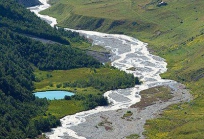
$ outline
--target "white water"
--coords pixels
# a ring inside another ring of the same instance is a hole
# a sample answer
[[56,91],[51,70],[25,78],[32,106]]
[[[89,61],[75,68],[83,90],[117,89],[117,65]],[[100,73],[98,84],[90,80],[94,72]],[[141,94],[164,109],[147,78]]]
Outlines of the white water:
[[49,25],[50,24],[53,28],[57,23],[57,20],[55,18],[45,15],[43,15],[39,14],[39,12],[44,10],[50,7],[50,5],[46,2],[49,0],[38,0],[43,4],[41,5],[28,8],[29,10],[33,12],[39,17],[43,20],[47,21]]
[[[75,30],[69,29],[65,29],[78,32],[88,38],[93,40],[93,44],[97,44],[98,45],[103,46],[112,52],[111,62],[113,66],[126,72],[131,73],[140,78],[143,83],[142,85],[136,85],[135,87],[128,89],[124,89],[109,91],[104,94],[112,104],[107,107],[98,107],[92,110],[76,113],[77,114],[67,116],[61,119],[62,126],[53,129],[52,133],[45,133],[51,139],[58,139],[63,138],[64,133],[65,133],[72,137],[79,139],[87,139],[84,137],[78,136],[76,132],[70,129],[70,127],[75,126],[86,121],[86,117],[93,114],[104,111],[108,111],[115,110],[123,108],[127,108],[134,104],[140,100],[139,91],[150,88],[156,86],[168,83],[174,81],[167,80],[163,80],[158,74],[164,73],[167,69],[166,67],[167,63],[161,58],[157,56],[151,55],[147,49],[147,44],[140,41],[134,38],[125,35],[109,34],[102,33],[91,31]],[[51,26],[57,25],[56,19],[48,16],[40,15],[39,12],[46,9],[46,8],[50,7],[46,0],[39,0],[43,5],[28,8],[33,12],[42,19],[47,21]],[[137,70],[134,71],[126,70],[133,67]]]

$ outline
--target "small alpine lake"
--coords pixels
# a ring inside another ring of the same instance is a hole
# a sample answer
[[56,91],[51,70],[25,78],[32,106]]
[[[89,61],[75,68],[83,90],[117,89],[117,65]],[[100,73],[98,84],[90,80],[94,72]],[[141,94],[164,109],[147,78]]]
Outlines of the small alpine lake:
[[66,91],[45,91],[41,92],[36,92],[33,94],[37,97],[42,98],[46,98],[50,100],[59,99],[64,99],[65,96],[70,96],[74,95],[74,93]]

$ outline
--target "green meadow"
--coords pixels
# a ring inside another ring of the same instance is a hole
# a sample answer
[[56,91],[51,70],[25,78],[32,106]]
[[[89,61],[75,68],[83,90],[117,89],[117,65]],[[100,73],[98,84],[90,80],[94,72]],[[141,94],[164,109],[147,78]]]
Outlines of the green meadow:
[[[93,93],[93,92],[98,93],[109,90],[110,89],[116,89],[121,88],[130,87],[136,84],[140,84],[138,78],[133,78],[135,77],[131,74],[126,74],[126,73],[108,65],[104,66],[100,67],[102,68],[80,68],[68,70],[59,70],[47,71],[37,70],[33,73],[35,74],[36,82],[34,82],[35,89],[34,91],[55,90],[69,90],[80,94],[80,93],[84,94],[84,92],[88,92]],[[94,81],[99,83],[88,85],[84,83],[94,82]],[[109,84],[103,88],[97,88],[106,85],[107,82]],[[111,80],[112,81],[115,80],[112,84]],[[100,91],[96,90],[100,89]]]
[[[77,88],[63,87],[63,83],[70,81],[74,82],[75,81],[79,79],[85,79],[93,72],[92,69],[88,68],[77,68],[79,69],[63,70],[45,71],[38,70],[35,72],[35,76],[38,81],[39,82],[35,82],[35,91],[52,90],[68,90],[72,91],[77,90]],[[60,85],[60,87],[57,87],[57,85]],[[80,90],[79,87],[78,89]]]
[[138,79],[133,76],[132,74],[128,74],[113,67],[107,65],[99,68],[80,68],[68,70],[62,70],[44,71],[36,69],[34,73],[36,82],[34,82],[35,90],[33,91],[56,90],[66,90],[75,93],[75,96],[67,99],[59,100],[53,100],[49,101],[48,111],[47,109],[46,115],[52,114],[58,118],[61,118],[67,115],[73,114],[78,112],[96,107],[98,105],[106,105],[106,100],[103,99],[102,95],[107,91],[113,89],[133,87],[136,84],[140,83]]
[[198,138],[203,138],[204,126],[203,127],[204,116],[204,77],[204,23],[203,25],[204,17],[204,0],[164,0],[169,5],[158,7],[157,5],[160,0],[82,0],[50,0],[52,7],[42,12],[43,14],[47,14],[58,19],[59,26],[80,29],[94,30],[111,33],[117,33],[130,35],[148,43],[149,50],[153,53],[165,58],[168,64],[168,71],[161,76],[164,78],[173,79],[186,85],[194,97],[194,101],[179,104],[171,106],[165,110],[161,117],[156,119],[147,121],[145,128],[146,130],[145,134],[149,139],[176,138],[183,138],[187,139]]
[[49,115],[49,113],[55,116],[59,119],[65,116],[74,114],[81,111],[85,110],[84,106],[83,108],[83,103],[82,101],[70,100],[51,100],[53,101],[49,101],[49,104],[48,109],[46,113],[47,114]]
[[[35,87],[35,91],[54,90],[64,90],[68,91],[73,92],[78,95],[86,95],[93,94],[97,95],[98,94],[102,95],[104,93],[99,90],[95,89],[92,87],[83,88],[77,87],[63,87],[63,83],[71,81],[72,82],[82,79],[86,79],[92,72],[93,74],[93,70],[88,68],[78,68],[80,69],[64,70],[44,71],[36,70],[35,72],[35,76],[37,79],[39,81],[34,83]],[[75,114],[76,113],[81,111],[86,110],[86,109],[83,104],[83,100],[50,100],[49,103],[48,109],[46,113],[47,115],[51,114],[57,117],[57,118],[61,118],[67,115]],[[102,72],[106,72],[105,68]]]

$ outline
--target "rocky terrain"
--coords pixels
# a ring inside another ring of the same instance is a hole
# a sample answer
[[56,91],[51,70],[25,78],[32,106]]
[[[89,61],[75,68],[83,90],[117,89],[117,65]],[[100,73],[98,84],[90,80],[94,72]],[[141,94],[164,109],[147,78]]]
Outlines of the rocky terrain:
[[[147,103],[149,104],[141,105],[143,104],[138,105],[134,105],[130,107],[132,108],[113,110],[115,111],[100,112],[90,116],[86,117],[86,122],[82,123],[77,126],[70,127],[77,132],[79,136],[83,136],[87,139],[110,139],[114,137],[116,139],[124,139],[128,136],[132,134],[138,134],[140,137],[140,139],[144,139],[145,138],[142,133],[145,131],[144,126],[146,122],[146,120],[158,117],[162,112],[163,110],[169,106],[169,105],[174,104],[181,102],[189,101],[193,98],[192,97],[189,92],[185,87],[185,86],[181,84],[176,82],[171,83],[162,87],[166,87],[171,90],[167,93],[172,96],[172,97],[167,100],[165,99],[160,99],[153,101]],[[66,135],[62,138],[71,139],[76,139],[69,136],[70,135]],[[145,93],[149,92],[150,94],[152,90],[148,90],[143,93]],[[154,96],[157,96],[156,92]],[[156,89],[160,90],[158,88],[158,87]]]

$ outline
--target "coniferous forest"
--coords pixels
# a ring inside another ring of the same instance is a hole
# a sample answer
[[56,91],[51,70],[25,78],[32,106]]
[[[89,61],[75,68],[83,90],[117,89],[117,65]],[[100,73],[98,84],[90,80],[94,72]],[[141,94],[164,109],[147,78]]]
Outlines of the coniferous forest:
[[15,47],[15,43],[12,39],[13,36],[10,36],[9,31],[1,28],[0,33],[0,63],[1,67],[0,72],[0,104],[1,102],[0,109],[0,128],[1,126],[0,134],[0,138],[4,139],[5,138],[11,139],[14,138],[19,138],[33,137],[40,133],[40,132],[48,129],[39,128],[39,124],[43,125],[47,127],[56,126],[60,124],[59,120],[50,115],[50,117],[45,119],[42,118],[40,121],[31,119],[37,116],[42,116],[46,109],[48,104],[47,100],[35,98],[32,93],[33,85],[32,81],[34,80],[33,70],[30,63],[21,55]]

